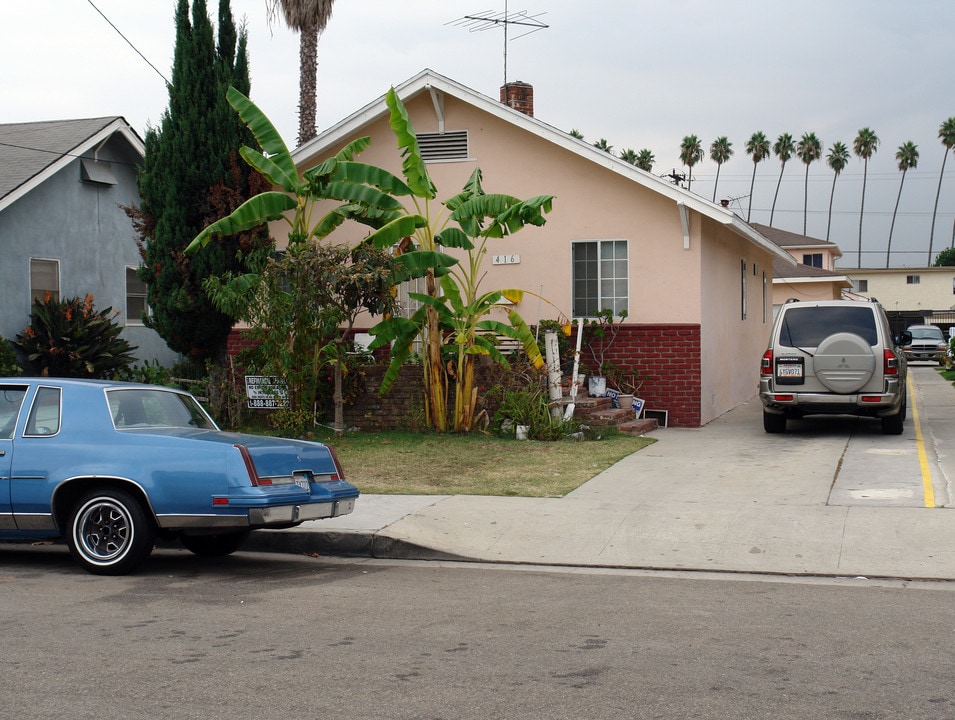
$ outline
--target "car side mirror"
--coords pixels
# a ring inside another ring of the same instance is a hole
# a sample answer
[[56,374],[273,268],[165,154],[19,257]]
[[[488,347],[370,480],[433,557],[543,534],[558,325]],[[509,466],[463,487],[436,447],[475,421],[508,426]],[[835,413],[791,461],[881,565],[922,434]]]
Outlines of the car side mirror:
[[899,334],[897,345],[910,345],[912,342],[912,335],[910,331],[904,331]]

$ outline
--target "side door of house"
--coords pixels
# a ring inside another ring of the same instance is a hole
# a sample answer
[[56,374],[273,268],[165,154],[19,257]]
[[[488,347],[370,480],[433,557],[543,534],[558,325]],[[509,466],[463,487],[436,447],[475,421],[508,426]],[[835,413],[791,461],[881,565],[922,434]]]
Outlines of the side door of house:
[[16,530],[11,503],[11,472],[15,432],[19,424],[23,402],[27,390],[26,386],[6,384],[0,386],[0,532]]

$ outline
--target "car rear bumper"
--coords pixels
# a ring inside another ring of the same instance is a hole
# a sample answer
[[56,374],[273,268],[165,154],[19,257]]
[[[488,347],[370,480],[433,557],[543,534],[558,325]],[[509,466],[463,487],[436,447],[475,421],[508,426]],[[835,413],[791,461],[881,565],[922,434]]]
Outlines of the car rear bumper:
[[761,381],[759,397],[763,406],[767,411],[783,414],[855,414],[879,417],[893,415],[899,411],[902,396],[899,379],[887,380],[886,387],[887,392],[877,393],[869,393],[865,392],[841,395],[830,393],[819,393],[772,389],[768,381]]
[[156,518],[161,528],[165,530],[249,528],[281,528],[294,526],[309,520],[326,519],[350,514],[354,509],[357,496],[320,503],[308,503],[249,508],[246,512],[230,514],[202,515],[160,515]]

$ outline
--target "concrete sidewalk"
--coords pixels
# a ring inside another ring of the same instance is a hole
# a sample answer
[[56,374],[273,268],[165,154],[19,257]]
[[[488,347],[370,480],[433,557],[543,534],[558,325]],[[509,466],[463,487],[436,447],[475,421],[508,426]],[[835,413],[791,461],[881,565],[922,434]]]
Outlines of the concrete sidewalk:
[[[762,431],[760,403],[755,399],[699,429],[662,429],[654,431],[655,444],[623,460],[561,499],[545,499],[468,496],[362,496],[352,516],[312,523],[291,530],[254,532],[247,549],[392,558],[441,559],[576,566],[837,576],[955,579],[955,511],[922,506],[922,473],[930,471],[936,506],[948,503],[955,471],[955,391],[931,367],[912,368],[909,416],[903,436],[882,436],[876,422],[841,418],[838,426],[793,422],[785,435],[768,435]],[[880,472],[902,488],[917,488],[919,497],[904,504],[875,501],[847,502],[833,491],[841,476],[878,476]],[[901,456],[896,465],[885,465],[886,456]],[[922,431],[922,444],[916,434],[916,414]]]

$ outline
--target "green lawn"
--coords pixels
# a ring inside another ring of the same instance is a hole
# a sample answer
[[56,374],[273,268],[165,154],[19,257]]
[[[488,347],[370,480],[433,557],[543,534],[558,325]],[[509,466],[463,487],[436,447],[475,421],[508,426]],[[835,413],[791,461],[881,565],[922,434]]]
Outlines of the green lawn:
[[568,440],[552,442],[520,441],[479,434],[466,435],[399,432],[366,433],[356,432],[336,439],[331,432],[323,431],[316,439],[329,442],[335,447],[347,478],[365,494],[461,494],[538,497],[559,497],[578,487],[621,459],[655,442],[652,438],[634,436],[612,432],[602,439],[576,442]]

